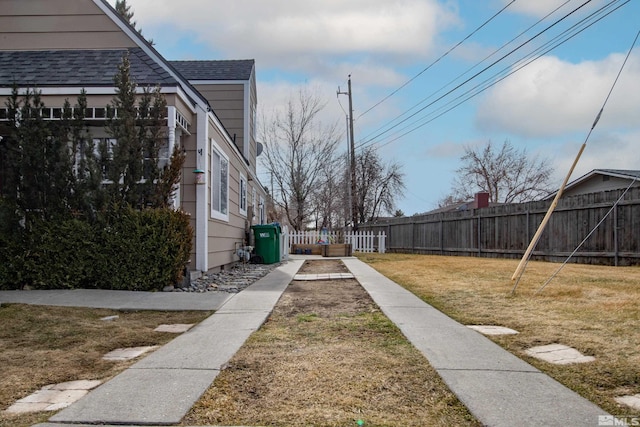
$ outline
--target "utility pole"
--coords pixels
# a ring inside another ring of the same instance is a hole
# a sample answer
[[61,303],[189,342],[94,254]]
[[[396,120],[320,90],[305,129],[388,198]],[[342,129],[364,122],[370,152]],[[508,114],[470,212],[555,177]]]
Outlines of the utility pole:
[[350,196],[350,208],[352,219],[352,228],[355,232],[358,228],[357,220],[356,173],[355,152],[354,131],[353,108],[352,98],[351,75],[348,75],[348,92],[341,92],[339,87],[337,94],[340,95],[348,95],[349,99],[349,130],[350,152],[350,173],[351,177]]

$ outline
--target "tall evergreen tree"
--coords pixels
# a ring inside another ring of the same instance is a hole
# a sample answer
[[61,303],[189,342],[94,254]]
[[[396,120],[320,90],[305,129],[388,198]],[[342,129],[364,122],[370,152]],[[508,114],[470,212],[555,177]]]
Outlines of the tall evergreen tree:
[[63,118],[69,122],[66,127],[67,132],[68,145],[71,153],[72,163],[70,206],[72,213],[94,219],[96,212],[104,208],[105,198],[102,183],[103,177],[99,165],[96,149],[87,125],[85,113],[88,107],[86,92],[83,88],[77,99],[77,103],[73,109],[67,100],[63,109]]
[[100,151],[101,156],[110,158],[108,162],[104,162],[110,197],[113,202],[127,204],[137,208],[166,206],[180,178],[180,173],[176,168],[184,161],[182,153],[178,150],[173,153],[169,164],[174,166],[161,169],[159,164],[161,148],[166,145],[167,141],[165,128],[166,120],[167,103],[159,88],[145,89],[137,102],[137,86],[130,74],[130,64],[128,56],[124,56],[122,62],[114,79],[116,87],[116,95],[107,110],[107,130],[110,136],[117,141],[112,147],[108,147],[106,141],[101,143]]
[[131,9],[131,6],[127,4],[127,0],[116,0],[115,8],[118,13],[132,26],[136,29],[136,22],[132,20],[134,13]]
[[[116,0],[115,9],[124,19],[128,23],[142,35],[142,30],[137,28],[136,23],[133,19],[134,13],[131,9],[131,6],[127,4],[127,0]],[[149,44],[154,45],[153,39],[147,39]]]

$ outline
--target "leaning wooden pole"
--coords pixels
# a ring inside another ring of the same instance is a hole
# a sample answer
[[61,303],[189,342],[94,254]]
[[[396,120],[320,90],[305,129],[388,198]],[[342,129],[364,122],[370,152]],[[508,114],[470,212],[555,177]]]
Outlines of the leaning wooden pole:
[[582,145],[571,167],[554,199],[532,239],[520,262],[511,278],[512,281],[521,275],[525,265],[529,258],[550,218],[552,213],[556,207],[559,199],[561,198],[564,190],[586,146],[586,140]]
[[[636,43],[640,35],[640,30],[636,35],[634,40],[619,71],[601,108],[593,123],[591,128],[586,137],[571,167],[560,188],[547,212],[530,243],[515,271],[512,276],[511,280],[519,279],[531,254],[547,224],[552,213],[556,206],[558,201],[562,195],[567,183],[585,148],[588,140],[590,136],[597,124],[612,93]],[[518,284],[517,280],[511,293],[514,293]]]

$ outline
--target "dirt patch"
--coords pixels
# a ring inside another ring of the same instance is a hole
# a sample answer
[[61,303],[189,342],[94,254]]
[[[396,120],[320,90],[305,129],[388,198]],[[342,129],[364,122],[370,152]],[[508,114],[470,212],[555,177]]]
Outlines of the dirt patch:
[[[404,337],[392,322],[383,315],[357,281],[349,279],[326,281],[293,281],[284,293],[266,324],[249,339],[183,421],[184,425],[259,425],[282,426],[296,425],[317,426],[395,425],[410,426],[479,425],[447,388],[425,359]],[[306,261],[302,273],[329,273],[346,272],[346,267],[338,260]]]
[[298,274],[312,274],[335,273],[349,273],[349,271],[342,261],[333,259],[321,260],[308,260],[304,262],[304,263],[298,272]]

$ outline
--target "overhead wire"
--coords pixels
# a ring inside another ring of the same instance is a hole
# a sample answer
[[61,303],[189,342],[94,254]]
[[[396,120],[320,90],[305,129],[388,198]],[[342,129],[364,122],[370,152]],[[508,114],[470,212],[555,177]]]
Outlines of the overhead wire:
[[[503,50],[525,34],[555,13],[572,0],[565,0],[565,2],[560,5],[533,24],[528,27],[510,40],[492,52],[474,65],[458,75],[428,96],[423,99],[401,114],[390,120],[386,123],[380,126],[362,138],[366,142],[370,135],[378,132],[409,113],[458,80],[473,70],[477,68],[499,52]],[[456,46],[461,45],[460,41]]]
[[383,131],[366,141],[359,142],[359,146],[362,146],[384,135],[407,121],[444,98],[457,90],[510,56],[534,40],[572,15],[592,1],[593,0],[587,0],[579,6],[574,9],[542,30],[537,33],[502,56],[471,76],[431,102],[397,123]]
[[453,51],[474,35],[499,15],[517,0],[513,0],[506,5],[483,23],[468,35],[423,69],[421,71],[385,97],[359,115],[355,120],[357,120],[371,111],[393,96],[431,68],[447,56]]
[[[390,144],[426,125],[457,107],[467,101],[480,94],[548,53],[577,35],[626,4],[631,0],[625,0],[623,3],[608,11],[604,15],[573,33],[566,36],[566,38],[542,51],[539,50],[550,45],[549,42],[535,50],[533,53],[496,73],[491,77],[478,84],[432,112],[400,129],[397,133],[389,137],[390,139],[384,142],[374,142],[366,146],[373,146],[380,148]],[[357,147],[362,148],[365,144],[362,144]],[[408,128],[408,131],[401,133]],[[531,57],[535,52],[535,57]]]

